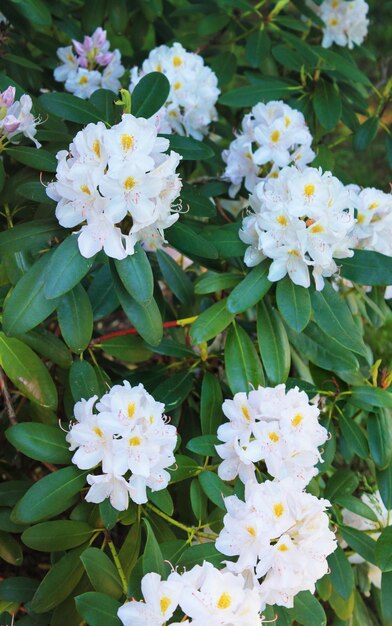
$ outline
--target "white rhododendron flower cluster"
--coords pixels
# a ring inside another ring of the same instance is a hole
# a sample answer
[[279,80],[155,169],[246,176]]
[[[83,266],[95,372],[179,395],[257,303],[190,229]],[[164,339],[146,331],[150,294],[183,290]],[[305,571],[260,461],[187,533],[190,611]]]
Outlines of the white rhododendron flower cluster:
[[314,593],[316,581],[328,572],[327,557],[337,548],[334,534],[329,528],[329,519],[325,511],[330,504],[327,500],[321,499],[302,491],[295,479],[286,478],[281,481],[268,481],[261,483],[249,480],[245,485],[245,501],[240,500],[237,496],[230,496],[224,499],[227,512],[224,518],[224,526],[216,542],[217,550],[230,557],[238,556],[237,562],[226,561],[227,568],[246,577],[253,582],[254,588],[258,589],[262,609],[267,605],[277,604],[290,608],[293,604],[295,595],[304,590]]
[[269,281],[278,281],[288,274],[293,282],[306,288],[310,286],[310,269],[314,278],[317,291],[324,288],[324,277],[332,276],[338,269],[335,260],[352,256],[354,244],[353,230],[355,224],[353,200],[349,187],[345,186],[329,172],[324,172],[320,169],[308,167],[301,171],[292,165],[282,169],[277,178],[272,178],[258,184],[249,199],[252,212],[243,220],[240,238],[249,246],[245,254],[245,265],[255,266],[268,256],[272,261],[268,275]]
[[[167,581],[162,581],[160,576],[155,573],[148,573],[143,577],[141,585],[144,601],[133,600],[123,605],[118,611],[118,616],[124,626],[162,626],[166,623],[172,626],[188,625],[199,626],[258,626],[262,624],[263,619],[260,613],[260,599],[257,590],[248,588],[243,577],[233,573],[216,569],[210,562],[204,562],[202,566],[196,565],[190,570],[181,574],[175,571],[169,575]],[[187,618],[177,622],[170,621],[179,606]]]
[[170,92],[166,103],[154,117],[158,126],[160,133],[168,133],[175,132],[181,135],[189,135],[200,140],[208,131],[208,126],[212,121],[217,119],[217,113],[215,107],[220,92],[216,75],[210,68],[204,65],[204,60],[200,55],[186,51],[180,43],[175,43],[171,46],[162,45],[152,50],[140,69],[136,67],[131,69],[131,82],[129,87],[131,92],[143,76],[151,72],[162,72],[167,78],[170,84]]
[[65,89],[78,97],[86,99],[95,91],[101,88],[110,90],[117,93],[122,85],[119,80],[123,75],[125,70],[121,63],[121,55],[118,49],[110,52],[110,43],[107,39],[106,31],[99,26],[91,36],[85,36],[83,43],[73,40],[73,46],[61,47],[57,50],[57,54],[62,64],[54,70],[54,77],[57,81],[65,83]]
[[375,188],[367,188],[361,189],[356,186],[352,186],[354,207],[356,210],[356,222],[354,231],[354,235],[357,239],[356,247],[374,251],[384,254],[388,256],[392,256],[392,193],[386,193]]
[[230,197],[234,197],[243,183],[248,191],[252,192],[257,184],[262,180],[270,176],[275,176],[280,168],[293,164],[301,169],[314,159],[315,154],[311,148],[312,136],[306,124],[303,114],[281,101],[271,101],[266,104],[259,103],[252,108],[251,112],[244,116],[242,123],[242,131],[223,153],[222,157],[226,164],[223,177],[232,183],[229,190]]
[[[373,531],[370,536],[376,541],[382,530],[392,524],[392,510],[388,511],[383,502],[379,491],[372,493],[365,493],[361,495],[362,502],[370,508],[376,518],[374,520],[363,517],[346,509],[342,510],[343,521],[344,525],[366,532]],[[381,585],[382,572],[379,567],[371,563],[367,563],[367,570],[369,582],[373,584],[380,589]],[[349,557],[349,561],[354,564],[358,564],[365,563],[365,559],[356,553]],[[342,542],[342,546],[345,547],[345,542]]]
[[216,446],[216,450],[223,460],[218,469],[219,476],[224,480],[233,480],[238,474],[244,483],[255,478],[255,462],[264,461],[269,474],[276,479],[283,479],[291,475],[304,487],[318,472],[315,466],[321,459],[318,448],[327,440],[328,432],[318,423],[319,411],[317,406],[310,404],[307,394],[296,387],[286,392],[285,384],[274,387],[259,388],[248,393],[237,393],[232,400],[225,400],[223,404],[223,412],[229,420],[218,428],[218,438],[225,443]]
[[[108,256],[121,260],[134,252],[135,243],[147,239],[163,240],[163,231],[178,220],[178,211],[171,206],[181,190],[181,182],[176,170],[181,158],[176,152],[164,153],[169,147],[169,140],[157,136],[157,129],[152,121],[124,114],[120,123],[107,129],[103,123],[90,124],[77,133],[68,150],[61,150],[57,155],[58,163],[55,182],[50,183],[47,188],[47,195],[57,202],[56,217],[61,225],[68,228],[83,224],[79,232],[78,243],[81,254],[90,258],[103,248]],[[126,233],[117,225],[125,219]]]
[[356,45],[361,45],[367,35],[369,22],[367,15],[369,7],[365,0],[324,0],[320,5],[308,0],[308,5],[317,13],[324,23],[322,46],[328,48],[334,43],[340,46],[347,46],[351,49]]
[[89,474],[86,479],[91,486],[86,496],[88,502],[100,503],[108,498],[115,509],[124,510],[128,507],[129,498],[138,504],[147,502],[147,486],[153,491],[159,491],[166,488],[170,479],[170,473],[165,470],[175,462],[174,451],[177,440],[176,428],[168,423],[163,413],[165,405],[156,401],[144,388],[142,384],[133,387],[125,380],[122,385],[115,385],[97,401],[97,396],[76,403],[74,411],[75,421],[66,437],[72,451],[76,450],[71,461],[82,470],[92,469],[101,464],[103,474]]
[[19,100],[15,100],[16,88],[10,85],[7,89],[0,93],[0,140],[3,144],[3,138],[7,139],[11,139],[15,136],[21,133],[26,137],[33,141],[36,147],[40,149],[41,145],[35,138],[37,130],[36,126],[39,120],[31,113],[32,105],[31,97],[24,93]]

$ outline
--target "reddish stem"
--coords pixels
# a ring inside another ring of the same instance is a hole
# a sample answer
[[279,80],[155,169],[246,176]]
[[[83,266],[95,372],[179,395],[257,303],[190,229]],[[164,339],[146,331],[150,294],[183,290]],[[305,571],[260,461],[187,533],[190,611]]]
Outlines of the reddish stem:
[[[99,344],[110,339],[121,336],[138,334],[137,328],[128,328],[103,335],[92,340],[91,344]],[[163,328],[175,327],[179,325],[177,320],[173,320],[175,321],[171,321],[163,323]]]

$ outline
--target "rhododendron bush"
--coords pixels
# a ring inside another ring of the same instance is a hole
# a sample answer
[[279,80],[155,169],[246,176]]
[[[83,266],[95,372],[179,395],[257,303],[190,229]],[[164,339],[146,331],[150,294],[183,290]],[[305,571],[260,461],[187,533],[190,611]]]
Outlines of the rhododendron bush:
[[392,196],[389,185],[392,160],[390,55],[392,3],[360,0],[101,0],[2,0],[0,8],[0,325],[0,626],[207,626],[291,626],[392,626],[392,313]]

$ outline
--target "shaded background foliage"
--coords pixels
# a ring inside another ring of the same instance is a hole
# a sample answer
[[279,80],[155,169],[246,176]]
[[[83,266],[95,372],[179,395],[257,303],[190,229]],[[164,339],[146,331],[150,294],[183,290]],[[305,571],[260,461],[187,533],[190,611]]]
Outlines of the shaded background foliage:
[[[11,24],[0,26],[1,89],[16,83],[17,93],[28,92],[44,121],[36,136],[45,146],[38,152],[22,144],[6,150],[0,169],[2,215],[0,290],[4,305],[0,338],[1,361],[15,414],[6,407],[1,420],[2,448],[0,499],[0,552],[4,580],[0,584],[1,623],[10,623],[10,612],[18,613],[17,624],[103,624],[120,624],[115,615],[125,589],[115,564],[120,559],[127,579],[127,596],[140,597],[140,577],[148,571],[169,572],[162,559],[189,567],[207,558],[219,566],[222,557],[204,535],[206,525],[219,533],[224,513],[222,494],[241,493],[241,483],[225,484],[216,476],[216,428],[222,422],[221,401],[251,384],[298,384],[312,396],[320,392],[325,406],[324,423],[333,435],[324,450],[321,473],[308,488],[332,500],[332,522],[342,527],[341,507],[366,514],[358,496],[377,484],[387,508],[392,509],[392,435],[390,422],[391,394],[386,390],[391,353],[391,318],[382,285],[392,284],[392,264],[375,253],[343,264],[343,274],[360,284],[374,284],[371,294],[355,289],[341,299],[328,284],[324,292],[304,291],[285,278],[276,287],[267,280],[265,263],[247,272],[242,260],[245,247],[237,236],[240,220],[221,207],[229,185],[219,179],[223,169],[221,150],[229,144],[245,112],[257,102],[281,98],[303,111],[314,138],[318,164],[346,181],[386,189],[392,164],[392,144],[387,127],[391,113],[386,85],[390,74],[391,2],[370,2],[370,33],[364,47],[354,50],[320,48],[320,31],[299,18],[305,2],[263,2],[218,0],[214,2],[148,1],[46,2],[42,0],[2,1],[1,9]],[[90,261],[80,258],[74,239],[53,219],[54,207],[41,184],[53,178],[56,151],[66,147],[83,124],[101,119],[114,124],[122,116],[111,92],[94,93],[89,102],[40,92],[63,90],[53,79],[57,48],[92,32],[97,25],[106,27],[111,45],[120,49],[125,67],[139,66],[153,46],[179,41],[190,50],[199,51],[218,76],[222,95],[218,104],[219,120],[211,125],[212,136],[199,143],[173,136],[171,146],[182,153],[183,201],[190,209],[166,234],[169,242],[195,262],[185,273],[163,250],[146,256],[142,250],[125,261],[109,263],[102,253]],[[177,462],[168,491],[151,494],[149,504],[118,514],[107,502],[94,506],[83,501],[85,474],[73,467],[58,420],[65,426],[72,417],[74,402],[106,391],[106,384],[125,379],[142,384],[165,406],[180,434]],[[350,548],[337,551],[330,559],[331,575],[319,582],[317,600],[303,593],[292,610],[277,609],[280,624],[388,625],[392,623],[391,587],[390,534],[386,533],[380,547],[366,534],[345,528],[340,531]],[[353,569],[346,559],[351,549],[384,569],[382,590],[369,589],[364,566]],[[133,325],[139,334],[99,339]],[[201,315],[191,326],[174,321]],[[19,423],[9,428],[7,415]]]

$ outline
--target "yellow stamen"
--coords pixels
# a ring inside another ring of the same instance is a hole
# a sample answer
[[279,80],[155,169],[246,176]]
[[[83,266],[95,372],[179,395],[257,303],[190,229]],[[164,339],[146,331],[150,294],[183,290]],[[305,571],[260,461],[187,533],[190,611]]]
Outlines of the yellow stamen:
[[247,421],[250,421],[250,416],[249,409],[245,406],[247,405],[242,405],[241,409],[244,416]]
[[273,431],[268,433],[268,436],[271,441],[275,443],[279,441],[280,437],[279,436],[276,432]]
[[217,608],[222,609],[226,609],[231,605],[232,601],[231,597],[228,593],[224,592],[220,597],[217,604]]
[[282,503],[275,503],[273,507],[273,512],[275,516],[275,517],[279,518],[283,515],[284,511],[284,507]]
[[256,538],[256,532],[254,528],[255,527],[247,527],[246,529],[249,534],[253,537]]
[[373,210],[379,207],[379,203],[375,202],[373,202],[368,208],[368,210]]
[[160,607],[162,615],[163,615],[171,604],[172,602],[171,598],[170,598],[167,596],[163,596],[160,601]]
[[171,110],[169,113],[170,116],[174,118],[177,117],[177,112],[175,110]]
[[103,437],[103,433],[101,429],[97,426],[96,425],[93,429],[93,433],[94,431],[98,436],[102,438]]
[[129,418],[133,418],[135,411],[135,403],[129,403],[127,408],[128,416]]
[[286,217],[283,215],[279,215],[276,219],[277,222],[282,226],[286,226],[288,225],[288,221]]
[[280,136],[280,132],[277,130],[276,130],[271,133],[270,138],[273,143],[275,143],[279,140]]
[[162,67],[160,63],[159,62],[156,66],[155,70],[158,72],[162,72]]
[[291,119],[287,116],[284,117],[285,127],[287,128],[291,123]]
[[357,216],[357,223],[360,224],[364,222],[365,220],[365,216],[362,214],[358,213]]
[[336,18],[332,18],[329,22],[329,25],[332,26],[336,26],[338,24],[338,20]]
[[300,414],[298,414],[294,416],[294,417],[291,421],[292,426],[296,427],[297,426],[302,422],[303,418],[304,417]]
[[130,176],[126,178],[123,184],[123,185],[126,190],[130,190],[135,186],[137,182],[133,177]]
[[324,232],[325,229],[324,228],[321,224],[317,224],[311,228],[311,232],[315,234]]
[[81,76],[79,80],[79,84],[82,85],[88,83],[88,77],[86,76]]
[[289,254],[293,256],[300,257],[300,253],[297,250],[293,249],[291,250],[289,250],[288,253]]
[[130,437],[129,442],[130,446],[139,446],[141,443],[141,439],[137,436],[135,436],[131,438]]
[[172,62],[175,67],[178,67],[182,65],[183,61],[181,57],[177,55],[175,57],[174,55]]
[[134,143],[134,138],[132,135],[128,134],[123,134],[121,137],[121,141],[123,150],[127,152],[131,149]]
[[81,185],[80,189],[82,189],[80,190],[88,195],[92,195],[91,194],[89,187],[86,185]]
[[94,152],[99,159],[101,157],[100,144],[99,140],[97,139],[93,141],[92,147]]
[[314,195],[315,189],[315,185],[311,183],[308,184],[304,186],[304,195],[309,199]]
[[173,85],[174,90],[176,90],[180,89],[182,84],[180,83],[182,82],[178,81]]
[[288,551],[289,549],[287,545],[285,544],[280,544],[277,548],[279,551],[284,552]]

